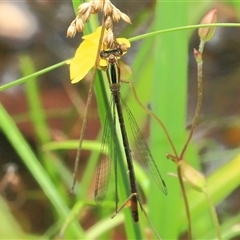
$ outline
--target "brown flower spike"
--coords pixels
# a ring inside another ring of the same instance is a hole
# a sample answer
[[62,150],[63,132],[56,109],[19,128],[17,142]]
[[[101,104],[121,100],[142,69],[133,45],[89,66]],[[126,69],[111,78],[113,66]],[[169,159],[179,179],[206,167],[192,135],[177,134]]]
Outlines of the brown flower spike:
[[67,31],[67,37],[71,37],[71,38],[75,36],[76,32],[82,32],[84,29],[84,25],[89,19],[91,15],[92,14],[96,14],[101,11],[103,11],[104,15],[106,17],[105,26],[106,30],[114,28],[113,27],[113,22],[117,22],[121,19],[130,24],[131,24],[131,20],[130,19],[127,15],[123,13],[111,3],[112,2],[108,0],[102,1],[104,0],[91,0],[91,1],[83,3],[78,7],[78,14],[74,20],[72,22]]

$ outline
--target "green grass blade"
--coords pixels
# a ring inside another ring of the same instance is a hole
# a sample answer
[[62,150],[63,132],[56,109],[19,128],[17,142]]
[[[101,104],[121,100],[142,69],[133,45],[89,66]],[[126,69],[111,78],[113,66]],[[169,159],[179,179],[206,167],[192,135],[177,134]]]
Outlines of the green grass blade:
[[[29,112],[31,120],[32,123],[35,130],[36,137],[39,143],[41,144],[47,142],[49,142],[51,138],[48,125],[47,125],[45,112],[42,105],[40,95],[41,97],[40,89],[40,85],[39,87],[37,81],[36,77],[30,77],[27,82],[26,80],[25,87],[29,108]],[[26,76],[31,75],[30,73],[35,71],[32,60],[27,56],[29,55],[20,55],[20,62],[22,70],[23,75]]]
[[[154,39],[154,54],[152,62],[153,66],[153,76],[154,74],[152,93],[152,102],[153,110],[157,116],[159,116],[165,125],[171,137],[178,152],[182,149],[187,136],[185,129],[186,115],[187,91],[187,66],[188,62],[187,55],[187,47],[188,41],[186,32],[182,31],[160,35]],[[178,219],[182,206],[182,200],[179,185],[176,179],[166,177],[166,171],[176,172],[176,166],[164,157],[168,153],[174,153],[169,147],[169,143],[166,142],[166,138],[159,127],[155,122],[153,122],[151,132],[152,151],[155,156],[159,156],[157,160],[158,165],[166,181],[169,193],[166,197],[162,196],[161,192],[152,185],[154,190],[150,192],[150,205],[149,210],[151,219],[159,231],[163,239],[177,239],[179,232],[179,222],[172,219]],[[166,2],[157,2],[156,11],[156,17],[154,21],[155,29],[167,29],[180,26],[184,26],[188,24],[188,2]]]
[[[67,206],[57,192],[55,187],[49,178],[47,174],[41,165],[30,147],[20,132],[12,119],[6,111],[2,105],[0,105],[0,115],[1,129],[8,139],[11,144],[14,148],[36,180],[39,184],[48,198],[51,202],[59,215],[60,218],[64,219],[68,215],[69,211]],[[71,227],[72,233],[76,236],[82,236],[85,234],[78,225],[79,224],[75,223]]]

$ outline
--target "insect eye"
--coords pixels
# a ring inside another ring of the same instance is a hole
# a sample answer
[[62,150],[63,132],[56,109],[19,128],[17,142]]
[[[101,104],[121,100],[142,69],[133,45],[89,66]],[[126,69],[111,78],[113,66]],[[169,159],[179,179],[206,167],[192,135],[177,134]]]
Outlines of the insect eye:
[[104,59],[108,57],[109,57],[109,53],[108,52],[103,50],[103,51],[100,52],[100,57]]
[[121,56],[123,53],[123,51],[119,48],[118,47],[114,53],[115,56]]

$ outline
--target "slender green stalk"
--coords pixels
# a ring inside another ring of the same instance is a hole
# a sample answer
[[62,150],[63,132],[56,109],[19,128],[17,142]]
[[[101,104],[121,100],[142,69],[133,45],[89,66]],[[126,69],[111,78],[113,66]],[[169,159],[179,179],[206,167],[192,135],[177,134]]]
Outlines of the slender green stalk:
[[33,79],[39,76],[51,71],[55,69],[63,66],[67,64],[68,60],[66,60],[48,67],[29,75],[16,80],[2,86],[0,86],[0,92],[8,89],[23,83],[28,80]]
[[[40,144],[45,143],[50,141],[51,137],[49,132],[49,128],[46,122],[46,117],[41,101],[40,97],[41,93],[40,92],[40,88],[37,83],[37,79],[36,76],[31,78],[30,77],[29,81],[26,81],[25,86],[27,96],[27,100],[29,107],[29,112],[31,120],[32,121],[36,136],[37,142],[38,140]],[[32,59],[27,55],[20,55],[20,62],[22,70],[22,72],[24,76],[31,75],[30,72],[34,72],[34,68]]]
[[[204,49],[205,42],[201,37],[200,41],[199,50],[197,51],[195,50],[197,66],[198,89],[198,92],[197,105],[192,125],[190,131],[189,136],[183,149],[180,156],[180,159],[183,159],[185,153],[187,149],[189,143],[192,137],[194,130],[196,127],[200,113],[202,102],[202,79],[203,61],[202,56]],[[222,239],[220,230],[219,223],[215,208],[212,204],[210,197],[206,189],[205,189],[204,193],[206,197],[207,203],[208,201],[210,211],[214,225],[218,239]]]
[[219,223],[218,218],[215,207],[214,206],[212,203],[211,199],[208,193],[207,189],[205,189],[204,194],[206,197],[207,203],[208,201],[210,211],[214,225],[216,233],[218,240],[222,240],[222,239]]
[[[156,35],[158,35],[173,32],[185,30],[189,30],[196,29],[200,27],[204,28],[205,27],[213,26],[220,27],[240,27],[240,24],[236,23],[216,23],[214,24],[205,24],[199,25],[201,24],[194,25],[190,25],[181,27],[171,28],[163,30],[154,31],[149,33],[140,35],[130,38],[129,39],[130,42],[133,42],[145,39],[151,37],[156,37]],[[0,91],[6,90],[17,85],[29,80],[29,78],[36,77],[44,74],[57,68],[65,65],[68,61],[69,60],[66,60],[46,68],[42,70],[36,72],[28,76],[19,79],[7,84],[0,86]]]
[[[186,27],[185,25],[178,27],[171,27],[161,30],[153,31],[149,33],[143,34],[130,38],[129,41],[132,42],[137,41],[151,37],[155,37],[157,35],[168,33],[170,33],[180,31],[197,29],[201,27],[201,28],[214,27],[240,27],[240,24],[238,23],[221,23],[207,24],[203,24],[187,25],[187,24],[185,21]],[[174,22],[176,18],[176,14],[174,19],[173,17]]]
[[[67,149],[67,150],[71,149],[75,149],[77,148],[79,143],[78,140],[65,140],[67,141],[63,141],[49,142],[43,145],[42,146],[42,150],[46,150],[50,151],[54,150]],[[101,143],[95,141],[85,140],[84,139],[82,146],[83,149],[86,150],[97,151],[99,152],[101,147]]]
[[[28,81],[25,82],[25,88],[28,106],[29,111],[30,119],[32,123],[34,130],[35,139],[37,143],[37,146],[40,146],[45,143],[50,141],[51,138],[44,109],[43,108],[42,103],[40,97],[41,93],[40,92],[40,87],[38,86],[37,79],[38,78],[34,77]],[[30,75],[29,72],[34,72],[34,68],[32,60],[26,55],[20,55],[20,61],[23,75],[25,76]],[[44,165],[48,170],[48,174],[55,170],[50,159],[41,151],[39,151],[41,161],[43,161]]]
[[188,226],[188,239],[191,240],[193,239],[192,232],[192,226],[190,212],[187,196],[183,181],[181,170],[181,166],[180,164],[177,168],[177,170],[178,178],[181,189],[181,190],[183,197],[184,200],[183,200],[185,207],[186,214]]

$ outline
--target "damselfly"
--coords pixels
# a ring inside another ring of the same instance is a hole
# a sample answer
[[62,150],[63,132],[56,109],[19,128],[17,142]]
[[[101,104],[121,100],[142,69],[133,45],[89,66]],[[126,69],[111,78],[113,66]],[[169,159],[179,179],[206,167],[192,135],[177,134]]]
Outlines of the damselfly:
[[[129,123],[135,142],[138,153],[139,160],[145,167],[150,169],[154,180],[165,195],[167,194],[167,188],[165,183],[161,176],[156,164],[150,151],[146,141],[143,136],[132,113],[122,97],[120,91],[120,68],[118,64],[118,59],[122,56],[123,52],[120,46],[119,46],[114,49],[106,50],[102,50],[99,56],[107,61],[107,67],[106,71],[112,96],[109,104],[110,108],[108,112],[113,113],[108,115],[105,121],[102,146],[103,151],[107,143],[110,146],[109,154],[106,158],[102,158],[98,167],[95,190],[95,200],[97,204],[101,204],[106,195],[107,191],[111,168],[111,164],[112,160],[116,165],[118,157],[116,150],[117,133],[116,126],[117,122],[116,119],[118,119],[121,134],[121,138],[127,163],[131,193],[126,203],[130,203],[133,218],[136,223],[138,220],[138,204],[143,208],[139,199],[132,157],[132,152],[129,143],[129,138],[126,130],[122,107],[125,109]],[[117,204],[118,198],[116,192],[116,214],[124,205],[118,209]],[[114,168],[116,172],[116,167],[114,167]],[[115,181],[117,180],[115,176]]]

